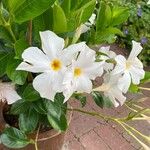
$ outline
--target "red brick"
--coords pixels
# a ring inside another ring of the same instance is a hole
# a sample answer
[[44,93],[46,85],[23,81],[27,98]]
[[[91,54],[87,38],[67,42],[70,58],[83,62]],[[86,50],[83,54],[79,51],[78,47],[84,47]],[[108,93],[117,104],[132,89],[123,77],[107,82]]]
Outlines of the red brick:
[[98,135],[92,130],[88,133],[87,133],[80,138],[81,145],[82,144],[85,148],[87,150],[110,150],[110,149]]
[[81,143],[79,141],[75,140],[69,143],[69,144],[65,146],[63,150],[85,150]]
[[[111,127],[107,125],[103,125],[102,127],[102,125],[98,127],[93,130],[104,140],[104,142],[109,144],[109,148],[110,146],[112,150],[123,150],[123,147],[128,144],[130,145],[116,130]],[[129,148],[128,150],[130,150]]]
[[73,134],[70,130],[68,130],[65,135],[65,142],[70,142],[75,139],[74,135]]
[[100,122],[97,118],[88,116],[89,115],[81,115],[80,118],[76,119],[77,120],[72,120],[71,124],[70,125],[70,129],[73,134],[77,136],[75,137],[79,137],[81,136],[92,129],[97,126],[99,126]]

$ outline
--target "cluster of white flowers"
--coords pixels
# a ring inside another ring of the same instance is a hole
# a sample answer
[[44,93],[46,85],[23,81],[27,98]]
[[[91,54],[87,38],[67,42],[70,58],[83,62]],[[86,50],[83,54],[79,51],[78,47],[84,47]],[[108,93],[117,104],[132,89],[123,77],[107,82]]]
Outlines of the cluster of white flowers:
[[[65,102],[69,99],[74,92],[81,92],[91,93],[92,89],[92,82],[96,77],[101,76],[105,69],[104,83],[99,87],[94,90],[105,92],[104,95],[110,98],[116,107],[120,104],[122,105],[127,98],[122,93],[126,93],[131,83],[131,79],[134,84],[139,84],[140,80],[144,77],[143,65],[137,57],[137,55],[141,52],[142,48],[139,43],[133,41],[133,48],[130,55],[127,61],[124,56],[120,55],[117,56],[115,53],[109,50],[109,47],[104,47],[100,49],[100,52],[107,54],[105,55],[101,55],[101,60],[103,61],[97,62],[95,61],[96,57],[96,52],[88,47],[84,42],[72,45],[64,49],[64,39],[60,38],[54,33],[50,31],[40,32],[42,44],[42,51],[36,47],[31,47],[27,49],[23,52],[22,57],[24,61],[18,66],[17,70],[24,70],[35,73],[41,73],[33,81],[33,87],[40,93],[41,97],[49,99],[53,101],[54,97],[57,92],[63,92],[65,98]],[[114,59],[117,63],[116,65],[106,62],[110,59]]]
[[[125,102],[126,98],[124,95],[128,90],[132,81],[133,84],[139,84],[145,73],[143,69],[143,65],[137,57],[142,49],[140,43],[133,41],[133,47],[128,59],[121,55],[116,55],[112,50],[111,52],[110,47],[104,47],[100,48],[99,53],[102,54],[97,56],[95,51],[91,49],[87,46],[85,42],[81,42],[76,44],[73,44],[66,48],[64,48],[65,44],[64,39],[60,38],[54,33],[50,31],[46,31],[44,32],[40,32],[40,35],[42,43],[42,50],[36,47],[30,47],[24,51],[22,55],[23,61],[17,68],[17,70],[23,70],[34,73],[39,73],[33,81],[33,86],[35,90],[37,90],[42,98],[45,98],[53,101],[56,93],[61,92],[64,94],[65,98],[64,102],[66,102],[72,95],[75,92],[84,93],[82,92],[90,93],[93,91],[102,91],[107,98],[108,96],[113,103],[115,107],[121,105]],[[15,91],[13,87],[10,93],[12,97],[10,101],[6,96],[2,96],[3,88],[0,88],[0,99],[7,99],[9,104],[10,104],[21,98],[19,96]],[[104,80],[103,84],[97,88],[93,89],[92,80],[95,80],[96,77],[100,77],[103,75]],[[15,100],[13,100],[13,93],[14,93]],[[109,63],[111,59],[114,63]],[[9,90],[6,90],[5,93],[10,91],[10,87]],[[97,57],[100,61],[96,61]],[[1,84],[0,87],[4,87]]]

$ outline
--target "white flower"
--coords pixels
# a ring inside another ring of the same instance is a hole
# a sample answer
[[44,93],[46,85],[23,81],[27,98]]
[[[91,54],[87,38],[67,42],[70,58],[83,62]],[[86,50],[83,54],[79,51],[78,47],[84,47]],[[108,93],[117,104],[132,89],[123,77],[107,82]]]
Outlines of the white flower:
[[145,73],[143,69],[143,65],[142,63],[137,57],[141,51],[142,49],[141,44],[137,42],[133,41],[132,40],[133,46],[132,50],[127,60],[126,59],[124,56],[120,55],[118,55],[115,59],[117,63],[117,64],[113,72],[114,75],[118,74],[122,74],[122,76],[119,80],[118,86],[125,94],[130,86],[132,80],[132,83],[137,85],[138,84],[140,83],[140,80],[144,78],[144,75]]
[[54,33],[50,31],[46,31],[44,32],[40,32],[41,39],[42,43],[42,47],[43,51],[42,51],[36,47],[31,47],[27,49],[23,52],[22,57],[24,61],[18,66],[17,70],[24,70],[35,73],[43,73],[39,75],[33,80],[33,87],[40,93],[41,97],[49,99],[53,101],[54,97],[57,92],[62,92],[62,83],[65,71],[66,71],[66,66],[70,65],[72,60],[77,54],[78,51],[83,49],[83,47],[84,43],[75,44],[70,46],[66,49],[63,50],[64,46],[64,39],[63,39],[59,37]]
[[104,68],[104,70],[108,72],[109,71],[113,69],[114,68],[114,64],[112,63],[107,63],[106,60],[110,59],[114,59],[116,57],[116,53],[110,50],[110,46],[106,46],[108,47],[101,47],[99,51],[100,52],[101,52],[107,55],[108,56],[102,55],[101,54],[100,59],[105,61]]
[[72,64],[65,75],[65,77],[63,82],[64,86],[64,90],[63,92],[65,97],[65,101],[67,101],[73,93],[73,92],[77,91],[78,92],[83,92],[90,93],[92,90],[92,84],[91,80],[93,80],[97,77],[102,75],[103,73],[103,62],[95,62],[95,51],[91,50],[90,48],[85,45],[81,52],[80,53],[77,59],[78,60],[73,61]]
[[149,5],[150,4],[150,0],[146,3]]
[[12,83],[8,83],[0,82],[0,102],[1,100],[4,101],[6,100],[8,104],[11,104],[15,102],[20,99],[22,98],[17,94],[16,90],[15,92],[15,87]]
[[115,74],[115,76],[110,73],[111,74],[105,74],[104,77],[104,83],[99,87],[93,90],[96,91],[100,91],[104,92],[104,96],[108,97],[111,100],[115,107],[118,107],[119,106],[119,102],[122,106],[124,102],[125,102],[126,98],[122,93],[123,92],[119,89],[117,84],[118,82],[119,75],[116,76]]

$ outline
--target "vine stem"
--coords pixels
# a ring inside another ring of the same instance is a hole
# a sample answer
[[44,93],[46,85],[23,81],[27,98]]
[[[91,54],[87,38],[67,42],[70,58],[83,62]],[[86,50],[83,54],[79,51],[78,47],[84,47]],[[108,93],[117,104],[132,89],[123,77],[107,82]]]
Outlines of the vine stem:
[[32,44],[32,24],[33,26],[32,20],[29,21],[28,32],[28,40],[30,47]]
[[144,90],[150,91],[150,88],[140,87],[138,87],[139,89]]
[[95,116],[96,116],[102,119],[106,120],[110,120],[115,121],[116,119],[116,118],[105,116],[102,114],[94,112],[91,112],[79,109],[75,108],[67,108],[68,111],[75,111],[83,113],[88,115]]
[[38,150],[38,138],[40,129],[40,125],[39,125],[36,136],[34,143],[35,146],[35,150]]

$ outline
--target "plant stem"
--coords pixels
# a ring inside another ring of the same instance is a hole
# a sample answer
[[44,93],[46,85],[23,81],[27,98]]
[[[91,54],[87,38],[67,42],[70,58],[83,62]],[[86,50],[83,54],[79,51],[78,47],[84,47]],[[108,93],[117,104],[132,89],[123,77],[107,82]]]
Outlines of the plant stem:
[[29,21],[28,32],[28,40],[30,47],[32,44],[32,20]]
[[112,121],[116,120],[116,118],[105,116],[102,114],[94,112],[91,112],[79,109],[75,108],[67,108],[67,110],[71,111],[75,111],[79,112],[93,116],[96,116],[102,119],[107,120],[114,120]]
[[144,90],[150,91],[150,88],[139,87],[139,89]]
[[35,150],[38,150],[38,138],[40,129],[40,125],[39,125],[36,136],[34,143],[35,146]]

